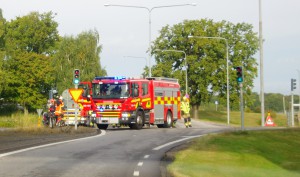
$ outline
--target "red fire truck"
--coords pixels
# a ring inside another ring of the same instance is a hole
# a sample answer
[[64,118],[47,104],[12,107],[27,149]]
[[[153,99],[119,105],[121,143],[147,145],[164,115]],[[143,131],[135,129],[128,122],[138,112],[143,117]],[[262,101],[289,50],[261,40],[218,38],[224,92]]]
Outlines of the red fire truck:
[[180,86],[177,79],[158,77],[154,77],[143,79],[133,79],[122,77],[96,77],[92,82],[92,96],[96,109],[94,112],[96,116],[95,121],[99,129],[107,129],[108,125],[119,126],[128,126],[132,129],[141,129],[145,124],[152,125],[156,125],[160,128],[168,128],[180,118]]

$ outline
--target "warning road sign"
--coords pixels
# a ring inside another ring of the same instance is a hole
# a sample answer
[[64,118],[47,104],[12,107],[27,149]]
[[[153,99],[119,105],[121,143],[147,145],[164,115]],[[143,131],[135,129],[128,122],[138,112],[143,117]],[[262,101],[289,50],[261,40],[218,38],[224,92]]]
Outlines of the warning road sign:
[[83,91],[83,89],[69,89],[69,91],[74,101],[77,102],[79,98]]
[[270,113],[268,113],[268,117],[266,119],[265,126],[276,126],[276,125],[271,117]]

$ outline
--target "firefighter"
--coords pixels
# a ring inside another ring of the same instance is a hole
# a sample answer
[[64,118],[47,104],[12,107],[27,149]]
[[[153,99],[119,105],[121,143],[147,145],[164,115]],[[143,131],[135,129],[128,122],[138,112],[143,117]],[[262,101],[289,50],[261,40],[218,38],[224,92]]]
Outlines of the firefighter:
[[184,123],[186,127],[186,128],[191,127],[192,127],[191,123],[190,112],[190,108],[189,101],[187,97],[188,96],[184,96],[181,103],[181,110],[183,114],[182,114],[184,119]]
[[63,106],[64,108],[63,98],[61,95],[56,101],[56,105],[55,114],[57,118],[57,123],[62,120],[63,116]]

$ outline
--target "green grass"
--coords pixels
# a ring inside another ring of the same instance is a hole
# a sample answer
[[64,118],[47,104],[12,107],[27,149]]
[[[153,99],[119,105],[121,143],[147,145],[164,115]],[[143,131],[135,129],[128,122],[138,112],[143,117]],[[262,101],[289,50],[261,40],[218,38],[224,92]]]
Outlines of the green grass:
[[237,132],[214,135],[210,135],[197,139],[188,149],[178,152],[175,156],[175,160],[172,164],[168,166],[168,170],[173,176],[178,177],[188,176],[190,177],[207,176],[211,177],[218,176],[242,177],[265,176],[287,176],[291,177],[296,176],[300,176],[300,128],[296,129],[274,130],[263,131]]
[[[36,114],[31,114],[25,115],[22,113],[15,113],[17,114],[13,114],[10,116],[0,116],[0,127],[17,128],[33,127],[37,127],[39,122],[38,121],[38,115]],[[41,119],[43,118],[40,118],[40,124],[42,124]]]
[[[200,120],[201,120],[220,123],[227,124],[227,112],[222,111],[208,110],[200,110],[198,116]],[[245,127],[250,127],[261,126],[261,114],[259,113],[249,113],[245,112],[244,115],[244,123]],[[287,120],[286,115],[277,113],[271,113],[271,117],[277,126],[283,127],[287,126]],[[230,114],[230,125],[236,126],[240,126],[241,124],[241,113],[236,111],[231,111]],[[295,125],[298,126],[299,124],[297,120],[295,118]],[[267,111],[265,114],[265,120],[267,116]]]

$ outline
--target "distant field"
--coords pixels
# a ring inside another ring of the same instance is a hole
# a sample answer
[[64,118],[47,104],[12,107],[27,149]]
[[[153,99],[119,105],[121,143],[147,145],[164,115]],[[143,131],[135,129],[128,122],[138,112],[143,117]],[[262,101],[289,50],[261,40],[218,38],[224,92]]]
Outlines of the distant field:
[[206,177],[218,177],[222,176],[235,177],[242,177],[265,176],[280,177],[284,176],[293,177],[300,176],[300,128],[293,128],[293,129],[258,131],[249,131],[228,133],[216,135],[209,135],[205,137],[199,138],[188,148],[178,152],[175,156],[175,161],[167,167],[169,173],[175,177],[183,177],[187,176],[192,177],[196,177],[201,176]]
[[[227,124],[227,113],[223,111],[217,111],[211,110],[209,111],[205,110],[200,110],[199,113],[199,119],[201,120],[215,122]],[[244,116],[244,123],[245,127],[250,127],[261,126],[261,114],[259,113],[246,113],[245,111]],[[271,113],[271,116],[276,125],[282,127],[286,127],[287,125],[287,119],[286,115],[277,113]],[[241,125],[241,113],[236,111],[232,111],[231,113],[230,111],[230,125],[239,126]],[[295,125],[299,127],[299,123],[297,119],[295,119]],[[268,114],[266,111],[265,116],[265,121]]]

